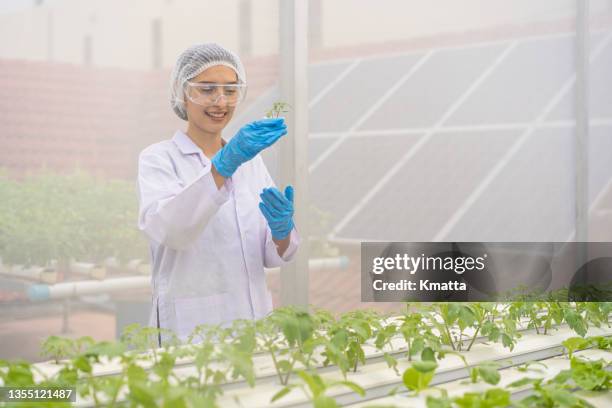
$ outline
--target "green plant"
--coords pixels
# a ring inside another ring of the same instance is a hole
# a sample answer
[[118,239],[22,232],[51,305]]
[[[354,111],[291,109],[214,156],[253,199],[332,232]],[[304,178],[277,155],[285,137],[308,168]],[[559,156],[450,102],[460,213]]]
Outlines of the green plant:
[[[477,303],[434,303],[430,308],[430,314],[429,321],[440,333],[442,343],[450,346],[454,351],[470,351],[479,335],[485,336],[492,341],[501,341],[504,346],[512,350],[517,339],[520,335],[517,330],[515,319],[505,315],[500,315],[497,303],[481,302]],[[469,337],[466,333],[468,328],[472,328],[473,332]]]
[[510,302],[508,306],[508,313],[511,318],[518,321],[522,318],[527,318],[527,328],[535,329],[537,334],[547,334],[550,329],[565,322],[573,330],[581,337],[585,336],[590,325],[597,327],[604,325],[610,327],[609,320],[609,315],[612,310],[612,306],[610,302],[575,302],[574,304],[567,302],[560,302],[556,300],[551,300],[547,301],[522,301]]
[[[520,305],[511,312],[512,304],[474,303],[453,304],[443,303],[421,309],[409,308],[397,318],[366,310],[351,311],[336,317],[324,309],[311,313],[295,308],[280,308],[259,321],[237,320],[227,327],[199,325],[188,338],[188,344],[182,345],[170,330],[130,325],[123,332],[120,343],[106,342],[95,343],[91,338],[66,339],[51,335],[44,343],[43,352],[61,363],[60,370],[47,379],[35,365],[22,362],[12,363],[0,361],[0,378],[3,384],[33,384],[38,377],[38,384],[71,384],[77,387],[79,394],[92,400],[96,405],[113,406],[194,406],[215,407],[225,383],[242,378],[250,387],[255,385],[253,353],[263,351],[270,355],[280,384],[284,386],[274,397],[275,402],[296,387],[302,388],[310,400],[318,406],[335,406],[336,402],[325,393],[329,387],[344,385],[361,394],[361,387],[348,381],[327,382],[313,372],[319,364],[336,364],[346,381],[348,370],[355,371],[360,363],[366,363],[365,346],[373,345],[382,352],[386,363],[397,372],[398,362],[393,356],[398,353],[393,341],[403,338],[406,342],[406,356],[409,361],[420,354],[420,361],[414,361],[402,374],[402,383],[413,395],[431,387],[438,360],[449,354],[457,355],[465,364],[472,382],[482,381],[495,385],[501,381],[496,363],[485,363],[469,368],[464,351],[469,349],[478,335],[503,342],[502,335],[507,334],[514,339],[517,321],[530,315],[533,306]],[[607,336],[567,338],[562,345],[568,350],[571,366],[549,381],[527,378],[513,384],[511,388],[526,384],[533,387],[533,395],[518,402],[519,407],[555,406],[566,402],[583,408],[587,403],[571,393],[575,389],[608,392],[611,386],[610,363],[604,360],[592,361],[578,358],[575,351],[592,346],[609,351],[611,340]],[[468,393],[451,399],[442,391],[441,398],[427,397],[428,407],[502,407],[505,395],[493,390],[482,393]],[[589,325],[606,325],[609,304],[592,305],[559,303],[556,310],[580,320]],[[96,376],[97,366],[111,361],[121,369],[112,375]],[[541,329],[549,319],[553,328],[557,319],[544,317],[546,309],[538,311],[537,317]],[[539,362],[531,362],[518,369],[523,372],[533,371],[533,365],[547,366]],[[193,365],[187,372],[175,369],[184,361]],[[296,372],[302,383],[296,385],[289,382]],[[158,348],[158,339],[162,334],[163,346]]]
[[612,374],[609,370],[611,363],[602,359],[593,361],[575,357],[571,357],[570,370],[565,370],[557,375],[556,382],[565,382],[571,378],[575,384],[583,390],[592,391],[606,391],[612,388]]
[[323,365],[336,364],[346,378],[346,373],[350,370],[356,371],[359,363],[365,364],[365,353],[362,346],[373,336],[373,329],[379,324],[380,316],[376,311],[356,310],[342,314],[336,321],[329,324],[327,332],[327,339],[324,340],[324,350],[322,354],[325,358]]
[[146,241],[134,223],[138,211],[134,183],[118,180],[102,180],[82,171],[76,171],[70,174],[58,174],[46,171],[28,176],[19,181],[10,180],[7,175],[0,176],[0,255],[6,264],[51,266],[56,259],[61,267],[65,268],[71,258],[100,263],[106,258],[114,256],[123,261],[135,258],[147,259]]
[[[72,359],[66,368],[68,371],[73,370],[78,378],[84,377],[85,381],[81,381],[78,388],[79,394],[83,397],[91,397],[98,406],[101,403],[100,396],[105,396],[109,407],[114,407],[124,382],[125,374],[123,370],[119,376],[107,376],[97,377],[94,373],[94,364],[100,363],[104,359],[108,360],[118,357],[124,360],[129,360],[134,357],[125,353],[125,346],[121,343],[106,342],[88,343],[88,348]],[[126,364],[122,361],[122,367],[125,368]]]
[[545,383],[542,379],[525,378],[508,385],[509,388],[515,388],[527,385],[532,385],[533,389],[529,396],[514,402],[515,407],[522,408],[559,407],[583,408],[587,407],[592,408],[592,405],[585,400],[573,394],[571,385],[567,384],[564,378],[559,375]]
[[270,110],[267,111],[265,116],[268,118],[275,118],[279,117],[282,113],[286,113],[290,111],[291,106],[288,103],[280,101],[276,101],[278,102],[274,102]]
[[541,372],[547,369],[548,367],[547,365],[539,361],[529,361],[518,367],[517,368],[518,371],[521,372],[536,371]]
[[88,347],[95,343],[94,339],[89,336],[84,336],[77,339],[74,339],[56,336],[49,336],[42,344],[41,356],[53,357],[55,363],[59,365],[60,359],[67,358],[72,358],[78,355]]
[[431,326],[427,322],[423,313],[410,311],[408,304],[407,309],[400,318],[401,323],[398,330],[406,342],[408,360],[411,361],[412,357],[422,352],[424,349],[429,348],[433,350],[438,350],[440,347],[440,342],[439,337],[435,335],[431,329]]
[[492,385],[496,385],[500,382],[501,377],[498,371],[499,364],[491,362],[482,363],[469,369],[471,383],[477,383],[481,379],[487,383]]
[[402,378],[404,386],[417,394],[428,387],[434,376],[437,367],[437,363],[433,361],[414,361],[409,368],[404,371]]
[[270,315],[256,323],[256,332],[264,351],[268,352],[271,357],[280,384],[286,385],[296,364],[300,363],[307,368],[311,365],[315,348],[320,342],[320,338],[316,335],[316,320],[306,312],[290,307],[275,309]]
[[524,318],[527,320],[526,328],[535,330],[537,334],[547,334],[550,329],[556,324],[562,324],[567,305],[556,301],[551,302],[539,301],[516,301],[509,303],[507,309],[508,313],[511,318],[517,322]]
[[188,377],[184,383],[187,387],[195,389],[211,404],[218,395],[222,394],[221,384],[231,379],[244,378],[250,386],[254,386],[255,378],[252,357],[255,346],[255,340],[254,323],[246,320],[235,320],[230,327],[223,328],[219,326],[199,325],[192,335],[200,340],[188,353],[194,356],[194,365],[197,375]]
[[591,345],[590,341],[581,337],[572,337],[563,341],[561,344],[567,351],[570,359],[572,358],[574,352],[588,347]]
[[303,382],[299,384],[289,384],[278,392],[271,398],[271,402],[274,402],[286,395],[294,388],[298,387],[302,389],[304,393],[315,408],[330,408],[339,406],[332,397],[325,395],[326,391],[333,387],[342,386],[350,388],[353,391],[363,397],[365,393],[364,389],[356,383],[349,381],[324,381],[320,375],[302,370],[298,370],[297,375]]
[[475,392],[469,392],[465,393],[461,396],[450,398],[444,390],[441,397],[428,396],[426,400],[427,408],[452,408],[456,407],[461,408],[505,408],[509,406],[511,402],[509,392],[499,388],[491,388],[481,393]]

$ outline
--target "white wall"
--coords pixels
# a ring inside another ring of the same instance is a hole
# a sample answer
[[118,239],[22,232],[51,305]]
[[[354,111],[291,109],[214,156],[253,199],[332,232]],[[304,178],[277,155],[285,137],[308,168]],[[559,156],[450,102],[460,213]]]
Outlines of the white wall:
[[[152,22],[156,17],[162,20],[162,58],[164,67],[171,67],[180,51],[197,42],[216,41],[237,51],[239,44],[239,0],[213,1],[209,0],[47,0],[43,5],[0,14],[0,58],[10,58],[43,60],[47,59],[82,64],[85,35],[92,35],[93,65],[145,69],[152,67]],[[438,34],[456,33],[504,25],[547,21],[574,16],[575,0],[322,0],[322,28],[323,46],[331,47],[399,40]],[[276,53],[278,48],[278,0],[252,0],[252,50],[255,55],[267,55]],[[612,11],[612,0],[591,0],[592,13]]]

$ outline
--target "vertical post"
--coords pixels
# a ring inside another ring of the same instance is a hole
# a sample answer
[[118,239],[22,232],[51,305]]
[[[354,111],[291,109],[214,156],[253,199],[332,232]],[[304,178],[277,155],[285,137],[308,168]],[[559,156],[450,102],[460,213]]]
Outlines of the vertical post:
[[239,48],[239,55],[244,56],[250,56],[252,53],[252,19],[251,0],[240,0],[238,6],[239,10],[238,12],[239,16],[238,20],[239,24],[238,28]]
[[[575,222],[576,228],[576,242],[587,242],[589,238],[588,228],[589,210],[588,178],[589,120],[589,59],[590,55],[589,48],[589,0],[576,0],[576,50],[575,54],[576,62],[575,113],[576,117],[575,136],[575,171],[576,218]],[[582,267],[588,260],[587,245],[579,245],[576,268]]]
[[309,47],[313,49],[321,48],[323,44],[322,29],[323,25],[322,16],[322,0],[310,0],[309,3],[308,19],[309,23],[308,28],[308,35]]
[[152,21],[152,69],[161,69],[163,64],[162,43],[162,17],[155,17]]
[[93,54],[92,45],[92,38],[91,34],[86,34],[83,40],[83,61],[84,65],[88,66],[92,65],[92,52]]
[[295,208],[294,221],[301,238],[301,244],[293,262],[281,268],[280,274],[281,288],[281,304],[308,308],[308,210],[309,206],[308,189],[308,73],[308,4],[307,0],[279,0],[280,56],[280,88],[281,100],[291,105],[291,110],[286,116],[288,134],[280,140],[279,176],[280,188],[292,183],[295,190]]
[[49,6],[47,13],[47,52],[47,61],[54,61],[54,52],[53,48],[54,44],[54,20],[53,9]]

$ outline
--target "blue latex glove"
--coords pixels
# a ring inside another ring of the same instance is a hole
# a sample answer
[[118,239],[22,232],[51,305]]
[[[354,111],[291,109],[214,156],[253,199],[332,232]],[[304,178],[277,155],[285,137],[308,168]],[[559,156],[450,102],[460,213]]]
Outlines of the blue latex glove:
[[251,122],[241,128],[228,143],[213,156],[212,162],[219,174],[226,178],[230,177],[241,164],[250,160],[254,157],[261,151],[276,142],[279,138],[287,133],[286,126],[283,118],[271,118]]
[[267,221],[274,239],[281,240],[287,237],[290,233],[294,226],[292,217],[294,212],[293,204],[294,194],[293,186],[287,186],[284,195],[275,187],[269,188],[264,188],[259,197],[263,200],[259,204],[260,209]]

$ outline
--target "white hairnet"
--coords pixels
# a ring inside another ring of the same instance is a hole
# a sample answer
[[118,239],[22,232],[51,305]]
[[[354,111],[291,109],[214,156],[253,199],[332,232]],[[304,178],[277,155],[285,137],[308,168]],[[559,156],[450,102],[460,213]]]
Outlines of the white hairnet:
[[186,81],[192,79],[211,66],[223,65],[233,69],[236,73],[238,78],[238,82],[246,84],[246,74],[240,58],[231,51],[216,43],[205,43],[192,46],[183,52],[178,58],[171,75],[171,105],[175,113],[183,120],[187,120],[187,115],[185,107],[184,93]]

